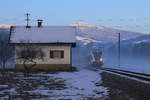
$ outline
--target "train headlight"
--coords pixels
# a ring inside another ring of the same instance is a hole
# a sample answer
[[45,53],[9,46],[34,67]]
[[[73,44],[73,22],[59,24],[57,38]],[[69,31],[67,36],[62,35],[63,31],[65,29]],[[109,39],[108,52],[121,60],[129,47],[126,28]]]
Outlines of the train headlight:
[[102,60],[104,59],[100,58],[100,62],[104,61]]

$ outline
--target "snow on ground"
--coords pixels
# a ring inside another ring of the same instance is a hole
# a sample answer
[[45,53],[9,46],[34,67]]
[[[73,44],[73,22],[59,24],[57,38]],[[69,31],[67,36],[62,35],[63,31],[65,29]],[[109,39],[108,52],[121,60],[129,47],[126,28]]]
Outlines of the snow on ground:
[[75,72],[61,72],[52,74],[43,72],[44,73],[36,73],[32,74],[28,77],[24,77],[23,74],[24,73],[9,73],[14,75],[15,76],[11,75],[11,78],[8,78],[6,82],[2,81],[2,79],[0,79],[0,98],[8,98],[8,95],[11,95],[11,97],[18,99],[17,95],[22,95],[28,97],[33,100],[38,98],[38,100],[57,100],[62,99],[81,100],[91,100],[95,99],[102,100],[106,98],[107,98],[108,93],[108,89],[100,85],[102,81],[101,80],[100,72],[93,71],[86,69],[82,69],[82,70]]
[[[54,76],[62,78],[66,80],[67,80],[66,83],[68,87],[69,88],[65,90],[65,92],[58,91],[58,95],[59,93],[63,93],[66,94],[67,92],[67,95],[76,95],[80,94],[82,98],[82,95],[86,97],[87,95],[87,97],[91,96],[92,97],[99,98],[105,95],[106,97],[107,93],[107,89],[103,87],[99,87],[94,84],[99,83],[101,83],[101,79],[99,73],[92,71],[86,70],[82,70],[82,71],[71,73],[73,72],[69,73],[61,73],[54,75]],[[99,94],[100,93],[102,94]]]
[[[82,71],[74,72],[64,72],[56,74],[48,74],[45,76],[50,76],[62,78],[63,79],[67,81],[65,82],[67,86],[67,88],[63,90],[59,91],[61,90],[54,90],[50,91],[44,90],[37,90],[29,92],[32,93],[39,91],[38,92],[44,95],[49,95],[54,96],[53,99],[61,99],[65,97],[65,99],[69,99],[76,100],[82,98],[86,98],[90,97],[95,98],[102,98],[106,96],[108,92],[107,93],[107,89],[101,86],[97,86],[94,84],[99,83],[101,83],[101,78],[99,74],[99,73],[93,71],[87,70],[80,70]],[[47,93],[50,92],[50,94]]]

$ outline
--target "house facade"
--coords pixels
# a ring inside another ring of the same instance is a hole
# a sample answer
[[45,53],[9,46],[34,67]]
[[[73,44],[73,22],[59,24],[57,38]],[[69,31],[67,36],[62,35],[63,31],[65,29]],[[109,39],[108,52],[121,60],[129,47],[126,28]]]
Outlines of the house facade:
[[32,67],[32,69],[45,70],[69,70],[72,66],[72,48],[75,47],[76,47],[76,41],[75,39],[76,27],[70,26],[43,26],[40,25],[36,26],[32,26],[28,27],[24,26],[17,26],[11,27],[10,32],[10,36],[9,43],[15,46],[15,68],[21,70],[22,70],[29,67],[29,68]]

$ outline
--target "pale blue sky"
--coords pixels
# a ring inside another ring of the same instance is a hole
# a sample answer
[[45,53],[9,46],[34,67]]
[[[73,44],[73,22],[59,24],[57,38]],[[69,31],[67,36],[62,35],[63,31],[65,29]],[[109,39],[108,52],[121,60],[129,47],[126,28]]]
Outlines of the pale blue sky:
[[25,20],[25,13],[28,12],[31,14],[30,18],[32,19],[30,23],[35,26],[37,18],[38,19],[43,19],[45,25],[69,25],[76,22],[81,21],[89,23],[94,24],[105,26],[122,29],[126,30],[137,31],[141,31],[143,32],[150,31],[150,0],[0,0],[0,24],[7,24],[24,25],[25,23],[24,18]]

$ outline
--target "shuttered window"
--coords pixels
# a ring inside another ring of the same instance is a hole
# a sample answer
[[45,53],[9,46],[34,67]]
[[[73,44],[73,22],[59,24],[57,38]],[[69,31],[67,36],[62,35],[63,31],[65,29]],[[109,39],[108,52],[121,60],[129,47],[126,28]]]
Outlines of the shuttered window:
[[64,58],[64,51],[61,51],[61,58]]
[[53,58],[53,51],[50,51],[50,58]]
[[64,58],[64,51],[60,50],[51,50],[50,53],[50,58]]

